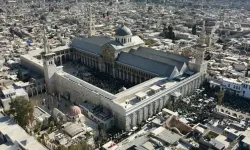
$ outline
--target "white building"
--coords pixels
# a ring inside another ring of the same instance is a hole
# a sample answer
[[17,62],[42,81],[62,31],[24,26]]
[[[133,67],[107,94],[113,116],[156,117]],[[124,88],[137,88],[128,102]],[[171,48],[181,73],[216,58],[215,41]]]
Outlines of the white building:
[[4,116],[1,113],[0,122],[0,139],[1,143],[0,146],[0,150],[42,150],[46,150],[48,149],[41,144],[33,137],[27,134],[24,129],[17,124],[10,117]]
[[220,76],[213,80],[211,80],[209,81],[210,85],[210,87],[213,87],[220,86],[222,90],[226,91],[231,91],[235,93],[236,95],[241,96],[246,98],[250,98],[250,83],[249,79],[236,79],[228,78]]
[[10,89],[5,89],[1,91],[1,102],[3,106],[4,110],[8,110],[10,109],[10,105],[9,104],[11,101],[12,100],[16,98],[17,97],[23,97],[28,100],[29,100],[28,94],[27,94],[25,90],[21,88],[20,89],[8,88]]

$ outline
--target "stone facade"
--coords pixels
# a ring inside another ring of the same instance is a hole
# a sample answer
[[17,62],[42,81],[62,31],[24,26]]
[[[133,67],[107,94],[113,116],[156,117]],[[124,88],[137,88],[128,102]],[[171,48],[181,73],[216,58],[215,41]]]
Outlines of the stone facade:
[[[205,81],[205,74],[199,74],[199,73],[193,76],[192,76],[185,80],[181,82],[177,86],[169,88],[157,94],[151,98],[149,98],[137,104],[132,108],[126,112],[126,122],[122,128],[128,131],[135,126],[139,125],[142,121],[146,121],[146,120],[154,115],[155,115],[164,108],[169,101],[171,97],[171,93],[178,91],[182,93],[182,97],[189,95]],[[135,113],[138,112],[140,113]]]

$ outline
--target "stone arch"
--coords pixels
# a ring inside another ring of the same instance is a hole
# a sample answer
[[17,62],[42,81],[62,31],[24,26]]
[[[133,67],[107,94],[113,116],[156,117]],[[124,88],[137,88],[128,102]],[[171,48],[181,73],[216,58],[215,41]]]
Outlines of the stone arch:
[[243,119],[245,118],[241,115],[239,115],[239,119]]
[[62,63],[63,65],[66,61],[66,55],[62,55],[61,58],[62,56]]
[[67,62],[70,58],[70,54],[68,53],[66,54],[65,55],[66,60]]
[[238,117],[236,113],[232,113],[232,117],[233,116],[237,118]]
[[224,109],[219,110],[222,112],[224,112]]
[[128,72],[128,82],[131,82],[131,74],[132,73]]

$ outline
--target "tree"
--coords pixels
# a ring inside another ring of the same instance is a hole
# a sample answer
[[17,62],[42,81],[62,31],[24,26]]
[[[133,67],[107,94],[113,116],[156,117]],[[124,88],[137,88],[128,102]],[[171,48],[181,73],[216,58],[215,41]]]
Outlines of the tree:
[[42,124],[43,126],[42,122],[37,121],[35,127],[34,128],[34,132],[40,132],[42,128]]
[[196,24],[192,26],[192,34],[195,35],[196,35]]
[[222,103],[222,101],[224,97],[224,91],[222,90],[220,90],[218,94],[218,104],[221,105]]
[[220,86],[218,86],[218,85],[214,87],[215,92],[220,92],[221,89]]
[[34,117],[33,115],[34,109],[34,104],[30,101],[29,101],[24,97],[17,97],[11,101],[10,104],[10,114],[12,114],[19,125],[24,128],[32,122]]
[[66,146],[61,145],[59,146],[58,146],[57,150],[68,150],[68,148],[64,147]]
[[[77,144],[73,144],[68,147],[68,150],[93,150],[93,148],[89,145],[88,145],[87,141],[83,140],[85,141],[81,141],[81,142]],[[56,150],[64,150],[63,147],[59,147],[61,148]]]

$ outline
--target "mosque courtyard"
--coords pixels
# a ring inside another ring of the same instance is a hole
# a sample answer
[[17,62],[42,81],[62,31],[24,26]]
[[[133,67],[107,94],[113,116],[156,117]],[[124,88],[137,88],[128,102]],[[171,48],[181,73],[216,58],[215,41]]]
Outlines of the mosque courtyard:
[[84,65],[76,63],[68,62],[63,65],[63,71],[64,71],[81,79],[100,88],[113,94],[116,94],[120,92],[125,88],[127,89],[133,86],[134,86],[134,84],[128,83],[120,79],[116,78],[113,77],[109,75],[98,71],[91,68],[85,67]]

